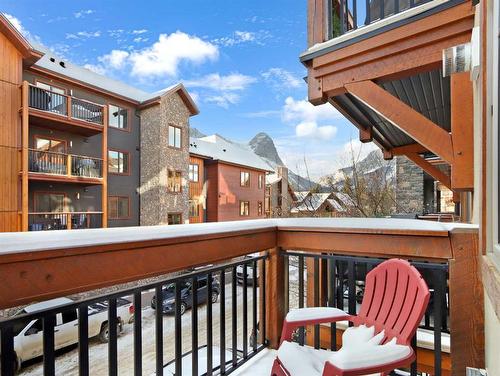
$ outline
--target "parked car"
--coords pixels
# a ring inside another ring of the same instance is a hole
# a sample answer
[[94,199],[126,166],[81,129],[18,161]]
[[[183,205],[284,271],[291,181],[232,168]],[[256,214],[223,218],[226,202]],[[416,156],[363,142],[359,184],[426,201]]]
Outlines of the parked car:
[[[212,279],[212,294],[208,298],[207,280],[207,276],[198,278],[197,301],[199,305],[207,302],[207,299],[210,298],[213,303],[217,302],[220,292],[220,286],[219,281],[215,278]],[[163,313],[170,314],[175,313],[175,283],[172,283],[163,288],[163,300],[162,309]],[[193,294],[191,281],[184,281],[180,283],[181,287],[181,300],[180,311],[182,316],[185,313],[187,309],[192,307],[193,301]],[[157,305],[157,297],[153,296],[151,303],[151,308],[156,309]]]
[[[43,355],[43,331],[42,318],[21,323],[14,328],[14,347],[16,358],[16,369],[19,370],[23,362]],[[56,314],[56,321],[54,331],[54,341],[56,350],[78,343],[78,312],[76,308],[60,313]],[[109,338],[108,313],[108,306],[107,302],[89,304],[88,311],[88,337],[98,337],[101,342],[108,342]],[[124,324],[133,322],[134,305],[126,299],[117,299],[118,334],[122,331]],[[27,306],[15,315],[27,314],[53,308],[73,302],[70,298],[59,298],[42,302]]]
[[[207,375],[207,345],[198,348],[198,375]],[[212,375],[220,375],[220,348],[217,346],[212,346]],[[182,355],[182,375],[192,375],[192,352],[190,351]],[[164,365],[163,375],[175,375],[175,359],[174,359]],[[225,351],[226,369],[231,368],[232,358],[232,352],[228,350]],[[241,353],[237,353],[238,360],[241,360]]]
[[[253,277],[254,273],[253,272],[253,264],[249,263],[248,265],[247,263],[247,284],[252,286],[254,282]],[[243,284],[244,276],[244,269],[243,265],[238,265],[236,271],[237,277],[237,281],[239,284]],[[245,260],[251,259],[253,257],[249,256],[245,256]],[[259,274],[258,267],[257,270],[257,281],[258,283]]]

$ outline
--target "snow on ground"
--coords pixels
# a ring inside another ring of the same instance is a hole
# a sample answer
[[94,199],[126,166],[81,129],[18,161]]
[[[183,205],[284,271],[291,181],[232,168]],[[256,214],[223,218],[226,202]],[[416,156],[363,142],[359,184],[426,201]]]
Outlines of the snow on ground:
[[[155,311],[149,307],[142,310],[143,373],[147,376],[155,372]],[[118,339],[118,375],[133,375],[134,358],[133,353],[133,325],[126,324],[122,333]],[[90,375],[108,375],[108,345],[101,343],[94,337],[89,343]],[[65,376],[78,375],[78,350],[75,345],[56,357],[56,374]],[[174,358],[174,316],[164,315],[163,320],[164,360],[165,364]],[[232,311],[231,302],[231,284],[227,284],[225,289],[226,297],[225,301],[226,343],[227,348],[231,348],[232,329],[231,324]],[[191,350],[191,309],[182,316],[182,352],[185,353]],[[198,307],[198,338],[199,346],[206,345],[206,304]],[[242,349],[242,318],[243,306],[242,297],[243,291],[242,286],[237,286],[238,349]],[[219,302],[213,305],[213,342],[214,346],[220,345],[220,306]],[[22,369],[20,374],[28,376],[43,375],[43,367],[41,358],[35,362]],[[252,329],[252,290],[250,286],[247,291],[248,313],[248,338]]]

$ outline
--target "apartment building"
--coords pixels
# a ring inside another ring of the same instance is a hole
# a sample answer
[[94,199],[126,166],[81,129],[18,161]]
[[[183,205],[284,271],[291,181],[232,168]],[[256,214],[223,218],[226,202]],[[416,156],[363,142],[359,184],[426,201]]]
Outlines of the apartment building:
[[266,182],[265,207],[266,217],[272,218],[285,217],[289,217],[292,204],[297,200],[292,187],[290,184],[288,177],[288,168],[284,166],[278,166],[275,172],[266,176]]
[[175,223],[188,216],[187,181],[189,153],[189,117],[198,114],[198,109],[181,83],[157,93],[147,93],[63,60],[44,47],[26,40],[9,22],[4,16],[0,15],[0,158],[0,194],[3,198],[0,204],[0,231],[72,229]]
[[265,218],[265,184],[266,173],[271,172],[270,168],[263,160],[250,150],[227,140],[217,134],[201,138],[192,138],[190,142],[190,153],[191,157],[189,169],[190,185],[190,222],[213,222]]

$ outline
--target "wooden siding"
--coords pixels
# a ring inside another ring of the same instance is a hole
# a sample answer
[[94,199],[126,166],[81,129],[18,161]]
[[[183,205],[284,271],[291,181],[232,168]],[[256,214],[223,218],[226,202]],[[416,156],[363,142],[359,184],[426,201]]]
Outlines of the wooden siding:
[[[189,200],[197,200],[203,192],[203,188],[205,180],[204,173],[204,160],[201,158],[190,156],[189,160],[189,164],[198,164],[198,182],[189,182]],[[198,203],[199,209],[199,213],[198,217],[189,217],[189,223],[202,223],[204,220],[204,210],[202,205]]]
[[21,105],[22,61],[22,55],[10,41],[0,32],[0,198],[0,232],[19,230],[20,178],[19,180],[20,160],[21,134],[19,110]]
[[207,163],[206,166],[207,194],[207,222],[218,222],[218,199],[219,195],[218,184],[218,163]]

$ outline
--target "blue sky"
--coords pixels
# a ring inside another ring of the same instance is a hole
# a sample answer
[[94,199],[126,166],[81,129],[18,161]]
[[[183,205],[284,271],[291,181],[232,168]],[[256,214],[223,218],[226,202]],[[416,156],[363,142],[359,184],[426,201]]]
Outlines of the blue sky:
[[[306,0],[262,0],[242,1],[238,0],[142,1],[14,1],[6,0],[1,9],[27,35],[38,40],[64,58],[147,91],[153,92],[180,81],[184,82],[202,112],[191,119],[191,125],[208,134],[217,133],[237,141],[245,142],[261,131],[267,132],[274,140],[281,155],[288,167],[304,175],[306,171],[305,160],[311,177],[316,178],[331,172],[347,163],[350,139],[354,140],[354,147],[359,148],[356,129],[329,105],[313,107],[306,100],[307,88],[302,79],[307,73],[297,57],[306,47]],[[372,146],[363,146],[364,155]]]

